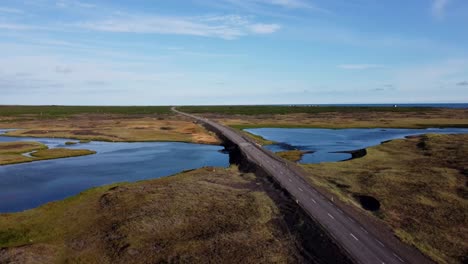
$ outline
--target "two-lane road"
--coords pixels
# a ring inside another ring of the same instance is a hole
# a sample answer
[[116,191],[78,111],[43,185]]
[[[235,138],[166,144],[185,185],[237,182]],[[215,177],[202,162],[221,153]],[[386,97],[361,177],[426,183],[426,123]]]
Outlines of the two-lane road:
[[230,141],[239,147],[240,151],[246,156],[248,160],[260,166],[281,185],[284,189],[288,191],[300,206],[328,232],[339,245],[346,250],[349,255],[358,263],[400,264],[405,263],[432,263],[428,259],[418,252],[414,250],[410,250],[400,242],[387,243],[376,234],[369,231],[354,218],[341,209],[329,198],[325,197],[310,185],[291,165],[256,144],[249,138],[228,127],[222,125],[210,120],[190,114],[184,113],[172,108],[173,111],[204,123],[213,129],[220,133]]

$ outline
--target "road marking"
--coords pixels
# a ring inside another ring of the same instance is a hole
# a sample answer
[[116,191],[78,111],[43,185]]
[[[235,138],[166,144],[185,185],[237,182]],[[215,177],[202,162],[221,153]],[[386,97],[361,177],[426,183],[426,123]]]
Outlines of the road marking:
[[328,212],[328,216],[333,219],[336,219],[329,213]]
[[337,208],[337,209],[340,213],[344,213],[343,212],[341,209]]
[[404,263],[404,262],[399,256],[394,253],[393,254],[400,262]]
[[311,200],[315,203],[317,203],[312,197]]
[[351,233],[349,234],[357,241],[359,241],[359,239]]
[[352,218],[348,217],[348,219],[352,221],[354,223],[355,222]]
[[304,191],[300,188],[297,188],[302,192]]
[[368,233],[368,231],[362,227],[360,227],[367,235]]
[[386,247],[385,246],[380,240],[376,239],[375,239],[382,247]]
[[289,182],[293,182],[292,181],[289,177]]

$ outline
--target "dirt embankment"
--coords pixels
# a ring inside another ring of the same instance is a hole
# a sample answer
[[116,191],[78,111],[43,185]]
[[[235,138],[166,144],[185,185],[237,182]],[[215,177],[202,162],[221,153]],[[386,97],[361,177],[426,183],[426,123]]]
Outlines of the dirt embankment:
[[264,169],[249,162],[237,148],[228,143],[226,147],[230,149],[230,163],[238,164],[240,171],[250,172],[254,173],[262,183],[264,190],[279,208],[281,217],[286,224],[288,232],[293,236],[297,247],[305,262],[316,263],[352,263],[352,262],[341,247],[335,243],[321,226],[311,218],[307,214],[295,201],[286,190],[281,187]]

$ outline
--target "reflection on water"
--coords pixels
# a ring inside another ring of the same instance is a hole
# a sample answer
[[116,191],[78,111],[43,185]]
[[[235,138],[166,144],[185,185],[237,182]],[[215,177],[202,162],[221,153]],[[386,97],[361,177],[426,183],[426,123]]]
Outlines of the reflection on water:
[[298,129],[276,128],[259,128],[255,129],[245,129],[250,133],[264,137],[266,139],[274,141],[279,143],[265,147],[275,152],[295,149],[313,152],[305,154],[300,162],[304,164],[311,163],[329,162],[345,160],[351,158],[351,154],[339,152],[346,152],[366,148],[377,145],[384,141],[401,138],[412,135],[417,135],[431,133],[445,134],[458,133],[468,133],[468,128],[448,128],[440,129],[436,128],[426,129]]
[[65,142],[74,140],[49,138],[24,138],[0,136],[0,142],[23,141],[37,141],[45,144],[52,148],[59,147],[64,147],[72,149],[88,149],[96,151],[95,155],[11,165],[0,166],[0,212],[14,212],[36,207],[50,201],[62,199],[93,187],[119,182],[131,182],[153,178],[157,178],[170,175],[186,170],[199,168],[205,166],[216,166],[225,167],[229,166],[229,157],[226,153],[222,153],[223,147],[207,145],[170,142],[124,143],[95,142],[83,143],[66,146]]

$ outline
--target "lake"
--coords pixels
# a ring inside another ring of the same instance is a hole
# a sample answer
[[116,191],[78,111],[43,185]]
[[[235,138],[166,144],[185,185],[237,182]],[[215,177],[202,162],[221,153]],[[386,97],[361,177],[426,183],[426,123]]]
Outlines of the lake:
[[0,142],[23,141],[36,141],[46,144],[51,148],[62,147],[74,149],[89,149],[98,152],[93,155],[20,164],[0,166],[0,212],[15,212],[36,207],[48,202],[62,199],[79,193],[90,188],[120,182],[133,182],[147,179],[158,178],[175,174],[187,170],[208,166],[229,167],[229,155],[223,152],[223,147],[219,146],[172,142],[119,143],[103,142],[96,142],[82,143],[69,146],[64,143],[73,140],[67,139],[8,137],[0,136]]
[[373,129],[320,129],[308,128],[304,129],[294,128],[258,128],[254,129],[244,129],[248,132],[278,143],[270,145],[264,147],[274,152],[292,150],[310,151],[311,153],[304,154],[300,162],[304,164],[327,162],[332,162],[346,160],[352,158],[351,154],[342,152],[347,152],[366,148],[377,145],[385,141],[402,138],[407,136],[431,133],[443,134],[464,133],[468,133],[468,128],[452,128],[406,129],[381,129],[377,128]]

